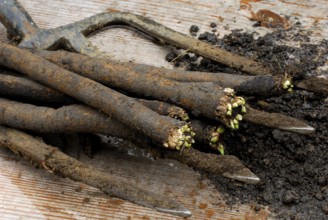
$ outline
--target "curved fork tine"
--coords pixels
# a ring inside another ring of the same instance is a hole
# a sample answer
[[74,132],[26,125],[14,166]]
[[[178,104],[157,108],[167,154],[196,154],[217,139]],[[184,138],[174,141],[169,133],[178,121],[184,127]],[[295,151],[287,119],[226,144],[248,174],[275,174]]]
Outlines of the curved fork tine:
[[[229,52],[212,45],[206,43],[193,38],[169,28],[143,16],[137,15],[130,13],[117,12],[113,13],[103,13],[84,19],[80,21],[51,30],[56,35],[51,38],[58,37],[67,39],[74,33],[82,33],[85,37],[100,29],[113,24],[126,24],[134,27],[144,33],[157,39],[161,42],[165,42],[174,46],[185,49],[237,69],[256,75],[270,74],[272,72],[260,63],[238,55]],[[32,36],[39,32],[37,27],[23,7],[15,0],[6,0],[0,4],[1,8],[0,13],[0,21],[10,30],[14,30],[18,37],[23,39],[27,34]],[[87,53],[93,54],[94,49],[90,50],[84,40],[78,41],[80,40],[72,40],[71,45],[76,51],[83,50]],[[51,36],[41,35],[35,38],[37,44],[42,45],[43,38],[47,38]],[[96,56],[100,55],[97,51]],[[48,49],[40,47],[39,49]],[[52,41],[56,42],[57,38]],[[82,42],[82,46],[78,44]],[[59,32],[61,36],[57,35]],[[32,41],[30,44],[34,45]]]
[[161,42],[165,42],[172,45],[185,49],[221,63],[225,64],[231,67],[236,68],[254,75],[259,75],[270,74],[271,72],[261,64],[255,61],[249,59],[229,52],[214,46],[193,38],[169,28],[143,16],[122,12],[116,12],[112,13],[101,13],[71,24],[61,27],[67,29],[74,30],[81,33],[85,36],[87,36],[96,31],[110,25],[117,24],[125,24],[131,26],[148,35],[155,38]]
[[71,38],[67,39],[65,39],[65,41],[62,46],[63,46],[70,51],[76,52],[78,53],[87,55],[93,57],[103,57],[104,59],[105,53],[100,51],[96,46],[92,45],[92,43],[85,37],[82,34],[78,36],[72,36]]

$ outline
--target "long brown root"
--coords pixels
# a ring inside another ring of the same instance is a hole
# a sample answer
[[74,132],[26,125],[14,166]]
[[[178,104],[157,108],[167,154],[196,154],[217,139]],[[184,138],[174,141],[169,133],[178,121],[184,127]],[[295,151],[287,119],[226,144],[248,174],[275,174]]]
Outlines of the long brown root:
[[266,75],[260,75],[256,76],[244,75],[231,74],[218,72],[214,73],[209,72],[187,71],[180,69],[170,69],[160,68],[148,65],[129,62],[119,62],[112,60],[110,60],[111,65],[120,67],[121,65],[133,71],[144,74],[145,76],[149,75],[160,76],[168,79],[175,80],[181,82],[192,82],[196,83],[209,82],[214,82],[218,85],[224,88],[231,88],[235,90],[238,94],[253,95],[266,96],[275,95],[281,92],[286,91],[289,87],[285,89],[283,87],[285,81],[278,76]]
[[[178,160],[192,167],[219,175],[228,172],[233,173],[240,172],[246,169],[236,157],[230,156],[223,157],[212,154],[206,154],[193,149],[192,150],[184,149],[181,152],[168,150],[160,151],[152,146],[151,142],[147,136],[143,135],[124,125],[91,108],[80,105],[74,105],[62,107],[58,109],[54,109],[46,107],[39,107],[28,104],[21,103],[4,99],[0,99],[0,124],[9,126],[20,129],[31,130],[42,133],[82,132],[104,134],[119,137],[133,142],[145,148],[147,145],[147,150],[161,152],[165,157]],[[197,139],[208,143],[208,133],[204,131],[198,135],[204,135],[204,137],[198,137]],[[199,131],[204,127],[195,125],[199,124],[203,125],[203,123],[193,120],[192,122]]]
[[320,94],[327,96],[328,96],[328,79],[326,78],[321,78],[314,76],[312,76],[298,83],[296,86],[299,88],[314,92]]
[[15,98],[40,103],[42,102],[43,104],[47,103],[60,104],[68,104],[76,102],[75,100],[64,94],[48,87],[42,85],[28,78],[17,75],[10,75],[17,72],[5,70],[1,72],[0,77],[0,94],[2,97]]
[[110,196],[117,197],[144,206],[156,209],[160,211],[167,210],[185,209],[183,206],[173,200],[163,196],[137,187],[124,181],[117,177],[99,171],[89,165],[82,163],[75,159],[70,157],[63,153],[57,148],[47,145],[40,140],[33,137],[21,131],[6,127],[0,126],[0,146],[8,148],[17,154],[20,155],[50,172],[73,180],[82,182],[89,185],[97,188]]
[[[17,99],[39,103],[42,103],[42,105],[48,104],[60,104],[62,105],[73,104],[77,102],[69,97],[53,89],[43,85],[28,78],[22,76],[18,72],[6,70],[2,70],[0,76],[0,95],[12,99]],[[161,115],[165,115],[177,119],[184,121],[188,121],[189,117],[188,113],[183,109],[177,106],[168,103],[155,100],[151,100],[139,99],[135,98],[135,100],[147,107],[151,109]]]
[[[109,116],[114,118],[126,125],[149,136],[154,141],[160,143],[167,147],[175,149],[180,147],[179,145],[183,139],[190,136],[190,132],[184,129],[187,125],[183,122],[164,116],[160,115],[139,103],[133,99],[115,91],[96,82],[68,71],[46,60],[27,51],[8,45],[0,43],[0,64],[18,71],[25,74],[38,81],[44,84],[60,91],[104,112]],[[188,141],[183,141],[183,146],[188,147],[191,143]]]
[[87,56],[63,51],[57,52],[52,52],[42,51],[37,53],[49,60],[70,70],[89,78],[112,87],[132,93],[136,95],[150,97],[157,100],[170,102],[189,110],[196,115],[202,115],[208,118],[221,121],[226,125],[234,129],[238,129],[238,120],[234,117],[238,114],[242,114],[241,110],[245,104],[245,100],[240,97],[236,97],[232,89],[225,89],[220,87],[214,83],[203,83],[200,85],[196,83],[183,83],[153,75],[143,75],[122,65],[114,65],[107,60],[101,59],[91,58]]

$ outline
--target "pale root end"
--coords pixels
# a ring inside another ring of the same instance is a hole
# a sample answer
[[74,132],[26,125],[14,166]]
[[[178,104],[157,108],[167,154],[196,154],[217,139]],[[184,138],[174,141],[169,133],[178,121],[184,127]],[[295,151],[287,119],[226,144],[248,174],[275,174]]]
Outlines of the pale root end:
[[288,91],[289,92],[293,92],[293,87],[294,87],[290,79],[285,79],[284,81],[283,79],[282,86],[283,89]]
[[217,108],[216,111],[216,115],[218,119],[224,122],[226,126],[234,130],[239,129],[239,122],[242,121],[243,117],[242,116],[247,110],[245,106],[246,102],[244,98],[239,96],[235,96],[235,93],[233,89],[229,88],[225,88],[224,91],[226,96],[224,97],[220,100],[220,104]]
[[193,137],[195,134],[187,123],[180,128],[178,129],[174,129],[171,131],[167,141],[163,145],[168,148],[179,150],[186,147],[186,148],[190,148],[195,141],[194,141]]
[[218,128],[214,129],[213,133],[212,131],[209,138],[209,143],[211,147],[212,148],[219,151],[223,156],[224,152],[224,147],[220,141],[221,136],[224,132],[225,130],[223,126],[219,126]]
[[168,115],[169,117],[184,121],[188,121],[190,119],[188,114],[183,108],[175,107],[174,108],[170,108],[169,111],[169,115]]

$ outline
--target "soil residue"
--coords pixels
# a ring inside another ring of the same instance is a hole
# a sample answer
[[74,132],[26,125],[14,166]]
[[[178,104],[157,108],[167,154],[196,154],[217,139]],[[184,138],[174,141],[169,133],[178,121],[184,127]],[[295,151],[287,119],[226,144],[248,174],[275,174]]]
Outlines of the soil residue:
[[[296,88],[294,92],[274,97],[246,97],[247,101],[252,107],[270,112],[277,112],[301,119],[316,129],[316,134],[309,136],[301,135],[251,124],[244,122],[237,132],[226,132],[224,136],[224,143],[228,147],[227,152],[240,158],[245,164],[250,169],[264,181],[258,185],[245,185],[213,175],[207,174],[219,191],[226,194],[227,203],[258,203],[269,206],[278,219],[328,219],[328,157],[327,153],[328,141],[328,101],[327,97]],[[274,70],[276,74],[282,75],[286,74],[293,77],[296,82],[309,77],[319,75],[328,76],[327,72],[317,69],[327,61],[328,53],[328,41],[324,40],[316,44],[311,44],[307,33],[302,31],[301,24],[298,23],[288,30],[278,30],[264,36],[259,36],[256,32],[246,33],[236,30],[220,39],[213,33],[206,32],[199,35],[199,39],[218,46],[234,53],[255,59]],[[223,72],[245,74],[219,63],[188,53],[173,61],[174,65],[192,71]],[[167,60],[171,62],[180,52],[174,51],[167,55]],[[282,42],[293,42],[297,47],[288,46]]]
[[[278,29],[274,32],[261,36],[256,32],[246,33],[241,30],[232,30],[232,33],[221,38],[215,33],[205,32],[198,35],[198,39],[217,46],[231,52],[259,61],[271,69],[276,74],[287,74],[291,76],[295,79],[302,79],[310,75],[314,75],[323,74],[328,76],[328,71],[320,70],[318,72],[317,67],[323,66],[328,57],[328,40],[323,40],[316,44],[310,44],[310,32],[303,31],[300,23],[297,23],[288,30]],[[221,72],[245,74],[240,71],[206,58],[201,58],[193,53],[187,53],[183,56],[180,55],[179,59],[174,59],[179,55],[180,51],[173,51],[166,56],[167,61],[172,62],[177,67],[183,67],[188,70],[193,71]],[[286,46],[291,44],[292,42],[293,46]]]

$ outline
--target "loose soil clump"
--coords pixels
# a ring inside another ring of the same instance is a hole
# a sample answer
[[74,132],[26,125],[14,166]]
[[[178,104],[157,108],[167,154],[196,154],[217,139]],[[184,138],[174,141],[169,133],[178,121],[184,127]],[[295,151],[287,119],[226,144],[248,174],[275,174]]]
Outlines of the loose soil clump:
[[[301,119],[316,129],[316,133],[310,136],[302,135],[264,127],[244,122],[237,132],[229,131],[223,136],[227,153],[234,155],[244,161],[246,166],[262,179],[262,183],[258,185],[250,185],[238,183],[211,174],[207,174],[219,191],[226,194],[227,203],[258,203],[262,205],[268,205],[278,219],[328,219],[328,157],[327,153],[328,141],[328,101],[327,96],[296,88],[294,92],[272,97],[247,97],[247,101],[252,107],[270,112],[277,112]],[[321,75],[327,77],[328,73],[317,68],[323,66],[328,57],[328,41],[324,40],[317,44],[311,44],[308,35],[299,29],[300,24],[288,30],[278,30],[260,37],[256,32],[246,33],[236,30],[219,40],[215,34],[207,32],[199,35],[199,39],[218,46],[234,53],[255,59],[271,69],[278,75],[287,75],[293,77],[294,82],[305,79],[311,76]],[[192,71],[221,72],[245,74],[221,64],[189,53],[173,61],[174,65]],[[174,51],[167,55],[167,60],[170,61],[179,54],[179,51]],[[283,42],[291,41],[298,47],[286,46]]]

